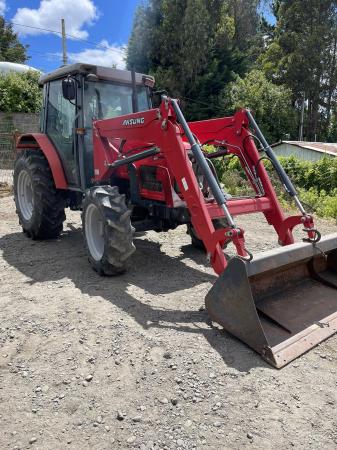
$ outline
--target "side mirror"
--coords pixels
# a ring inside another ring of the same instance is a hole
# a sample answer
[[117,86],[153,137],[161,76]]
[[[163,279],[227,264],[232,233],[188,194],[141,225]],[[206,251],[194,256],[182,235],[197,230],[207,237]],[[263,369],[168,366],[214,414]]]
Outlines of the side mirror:
[[75,100],[76,96],[76,83],[74,79],[69,77],[66,77],[68,78],[62,80],[62,93],[64,98],[70,101],[73,100]]

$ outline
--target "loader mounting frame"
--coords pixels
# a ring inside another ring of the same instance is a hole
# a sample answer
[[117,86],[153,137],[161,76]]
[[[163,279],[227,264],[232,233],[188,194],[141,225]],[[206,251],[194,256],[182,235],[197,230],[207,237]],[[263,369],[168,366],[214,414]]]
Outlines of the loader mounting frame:
[[[314,240],[317,235],[312,217],[303,210],[300,215],[285,217],[256,145],[254,137],[250,130],[250,111],[241,110],[231,117],[186,123],[176,100],[164,97],[159,108],[100,121],[94,121],[93,130],[95,182],[104,182],[114,175],[127,156],[132,154],[133,148],[159,149],[161,153],[143,157],[158,161],[158,166],[167,166],[171,177],[175,179],[184,202],[189,211],[192,224],[198,235],[203,241],[213,268],[218,275],[228,267],[222,248],[230,242],[235,245],[238,257],[250,260],[250,254],[245,247],[244,230],[236,226],[233,217],[239,215],[260,212],[264,214],[268,223],[274,227],[281,245],[288,245],[294,242],[292,231],[296,225],[302,225],[308,234],[308,239]],[[255,196],[250,198],[228,199],[215,180],[211,186],[214,197],[214,201],[206,201],[200,189],[187,152],[188,144],[193,153],[197,150],[201,151],[201,142],[223,146],[228,154],[236,155],[240,160],[249,181],[255,192]],[[228,218],[229,227],[214,229],[212,218]],[[123,152],[119,151],[123,142]],[[191,141],[196,136],[197,141]],[[288,187],[281,177],[283,184]]]

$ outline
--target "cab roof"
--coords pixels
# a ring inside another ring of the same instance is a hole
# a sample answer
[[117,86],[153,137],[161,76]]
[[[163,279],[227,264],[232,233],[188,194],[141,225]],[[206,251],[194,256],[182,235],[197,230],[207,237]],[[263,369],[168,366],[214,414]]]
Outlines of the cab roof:
[[[131,84],[132,82],[131,71],[117,69],[81,63],[74,63],[76,64],[67,65],[59,68],[54,71],[41,76],[39,82],[42,85],[50,81],[62,78],[68,75],[85,74],[83,75],[94,74],[101,80],[114,81],[118,83]],[[145,81],[155,83],[154,77],[136,72],[136,84],[143,85]]]

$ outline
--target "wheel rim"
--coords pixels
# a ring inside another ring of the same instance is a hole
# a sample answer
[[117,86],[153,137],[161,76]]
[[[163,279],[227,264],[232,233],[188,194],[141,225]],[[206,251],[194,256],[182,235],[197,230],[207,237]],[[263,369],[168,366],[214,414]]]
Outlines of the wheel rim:
[[18,178],[17,187],[17,195],[20,211],[23,217],[26,221],[30,220],[33,214],[34,204],[34,199],[32,181],[30,176],[28,172],[23,169],[19,174]]
[[90,204],[86,210],[85,223],[85,234],[88,247],[90,253],[94,260],[100,261],[103,256],[104,250],[104,228],[103,219],[101,214],[99,210],[94,204]]

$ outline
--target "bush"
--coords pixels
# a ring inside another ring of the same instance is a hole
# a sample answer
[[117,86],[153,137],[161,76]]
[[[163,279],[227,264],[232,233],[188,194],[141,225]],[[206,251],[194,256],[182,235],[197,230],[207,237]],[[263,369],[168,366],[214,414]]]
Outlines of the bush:
[[38,85],[39,73],[32,71],[25,73],[20,73],[12,72],[8,74],[0,74],[0,111],[7,112],[16,112],[35,113],[40,110],[42,102],[42,91]]
[[325,190],[319,191],[313,187],[308,190],[303,189],[299,189],[299,195],[302,201],[312,207],[315,212],[321,217],[337,219],[337,188],[332,191],[330,195],[327,194]]
[[315,188],[318,192],[325,191],[329,194],[337,187],[337,158],[325,157],[314,163],[300,160],[292,156],[288,158],[280,158],[280,161],[288,174],[293,181],[298,187],[306,189]]
[[[218,177],[224,188],[226,192],[234,196],[252,195],[253,191],[251,187],[247,182],[245,177],[245,173],[237,157],[232,157],[226,158],[213,159],[212,162],[216,170]],[[211,154],[216,149],[212,146],[204,146],[203,150]]]
[[[315,212],[322,217],[337,219],[337,158],[332,158],[326,157],[314,163],[300,160],[292,156],[287,158],[283,157],[279,158],[281,163],[297,189],[301,200],[307,205],[307,209]],[[234,157],[230,157],[223,160],[217,160],[215,164],[219,177],[224,186],[226,191],[235,196],[245,195],[249,195],[252,191],[246,179],[244,171],[238,158]],[[282,206],[288,208],[293,207],[291,199],[284,189],[270,161],[264,161],[265,166],[271,179],[273,185],[278,195]],[[211,147],[206,150],[210,152],[213,150]]]
[[329,217],[333,218],[337,220],[337,189],[336,189],[333,195],[327,196],[326,196],[322,199],[322,203],[318,206],[317,213],[323,217]]
[[256,120],[268,141],[273,142],[283,139],[289,134],[293,135],[296,131],[297,118],[292,103],[292,92],[283,85],[277,85],[268,80],[263,72],[259,70],[254,69],[243,78],[238,77],[235,81],[228,84],[222,93],[225,108],[230,114],[241,108],[248,107],[253,111]]

